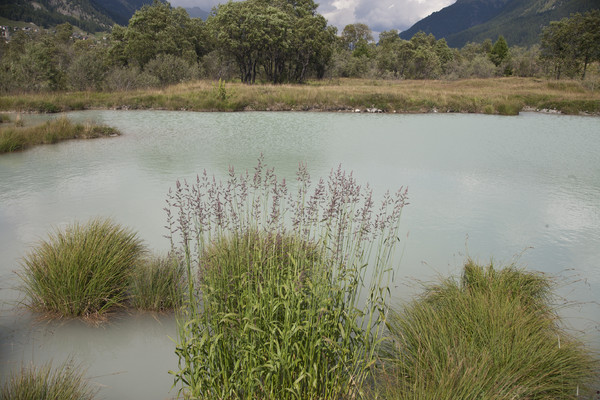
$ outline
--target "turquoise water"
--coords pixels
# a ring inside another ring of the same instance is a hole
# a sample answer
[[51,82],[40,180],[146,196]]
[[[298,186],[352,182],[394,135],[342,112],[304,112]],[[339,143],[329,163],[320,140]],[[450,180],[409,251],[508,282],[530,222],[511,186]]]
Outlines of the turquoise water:
[[68,114],[75,120],[101,122],[121,129],[122,137],[83,141],[73,141],[0,156],[0,360],[2,373],[24,362],[59,361],[70,356],[88,368],[88,374],[101,387],[100,398],[161,399],[174,395],[168,370],[178,368],[169,336],[176,335],[172,316],[120,315],[111,324],[98,328],[76,322],[39,322],[25,311],[14,308],[20,297],[15,289],[19,258],[52,228],[104,215],[136,230],[153,250],[167,251],[164,208],[167,190],[179,179],[192,179],[204,170],[224,177],[230,164],[240,171],[253,168],[261,152],[278,175],[293,178],[299,162],[306,162],[314,182],[340,164],[361,182],[370,184],[376,193],[408,186],[410,204],[404,210],[401,231],[401,253],[395,282],[394,299],[398,304],[419,290],[416,282],[459,273],[466,256],[500,265],[514,262],[528,269],[542,271],[561,277],[560,295],[579,304],[564,312],[569,324],[600,349],[600,119],[528,113],[515,117],[452,114],[380,115],[321,113],[203,113],[152,111],[87,111]]

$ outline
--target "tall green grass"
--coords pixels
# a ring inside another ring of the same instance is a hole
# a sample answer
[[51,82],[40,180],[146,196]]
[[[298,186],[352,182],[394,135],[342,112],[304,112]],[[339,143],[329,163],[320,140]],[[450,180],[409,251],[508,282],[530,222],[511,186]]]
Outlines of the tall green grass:
[[92,123],[84,124],[75,124],[65,117],[61,117],[36,126],[28,126],[0,127],[0,153],[10,152],[23,150],[36,145],[45,144],[53,144],[63,140],[76,139],[87,139],[120,134],[113,128]]
[[184,272],[181,263],[174,257],[170,255],[166,256],[155,256],[149,257],[138,264],[132,273],[129,291],[129,305],[137,310],[161,312],[174,310],[182,306],[185,293],[184,283]]
[[0,400],[92,400],[97,393],[97,389],[92,387],[89,382],[83,375],[84,372],[77,366],[67,362],[53,369],[51,362],[39,367],[32,366],[23,367],[17,372],[12,372],[7,381],[0,391]]
[[57,316],[72,317],[99,317],[113,308],[124,305],[127,295],[131,272],[145,251],[141,241],[135,233],[107,219],[94,219],[85,224],[74,223],[63,230],[57,230],[31,250],[22,260],[22,271],[20,275],[24,284],[22,288],[27,297],[27,304],[31,309]]
[[584,345],[565,331],[553,305],[553,282],[547,276],[510,267],[498,270],[491,265],[482,267],[469,260],[460,280],[448,279],[436,285],[429,286],[421,296],[399,311],[391,313],[388,323],[391,342],[384,354],[386,370],[380,381],[386,399],[574,399],[585,394],[591,384],[597,379],[598,362]]
[[272,170],[264,167],[261,158],[253,176],[247,172],[238,176],[231,169],[227,182],[220,182],[204,174],[193,183],[179,182],[169,196],[167,210],[173,248],[185,259],[189,284],[187,306],[179,319],[179,338],[176,349],[180,361],[178,370],[173,373],[183,395],[189,398],[212,399],[339,399],[361,397],[370,377],[382,331],[388,291],[387,286],[392,273],[391,259],[395,246],[400,215],[406,199],[405,190],[385,197],[376,211],[371,192],[359,186],[353,177],[340,169],[333,171],[327,181],[321,180],[313,189],[305,166],[299,167],[297,183],[289,189],[285,180],[279,181]]

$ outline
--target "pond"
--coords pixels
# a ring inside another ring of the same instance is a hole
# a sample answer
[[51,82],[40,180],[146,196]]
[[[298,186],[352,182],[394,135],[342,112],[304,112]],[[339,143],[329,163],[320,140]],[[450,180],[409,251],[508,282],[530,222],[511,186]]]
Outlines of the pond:
[[59,362],[70,357],[87,368],[87,375],[101,387],[101,399],[163,399],[175,396],[168,370],[178,368],[172,340],[176,333],[173,317],[144,314],[120,315],[105,326],[95,327],[76,321],[40,321],[16,305],[22,300],[16,288],[20,257],[52,229],[97,216],[108,217],[135,230],[155,252],[167,252],[164,208],[167,193],[177,179],[192,179],[205,169],[211,174],[224,177],[230,164],[239,172],[255,166],[260,153],[280,177],[293,178],[299,163],[306,162],[314,182],[339,166],[353,172],[359,183],[369,183],[376,193],[408,186],[409,205],[404,209],[401,226],[401,251],[393,295],[398,304],[419,291],[418,281],[431,281],[438,277],[459,274],[466,257],[500,266],[514,262],[519,266],[560,276],[559,295],[578,303],[564,312],[568,323],[598,350],[600,346],[600,118],[523,113],[517,117],[454,114],[380,115],[333,113],[206,113],[150,111],[87,111],[68,114],[74,120],[100,122],[122,130],[122,137],[83,141],[73,141],[0,156],[0,367],[3,375],[24,363]]

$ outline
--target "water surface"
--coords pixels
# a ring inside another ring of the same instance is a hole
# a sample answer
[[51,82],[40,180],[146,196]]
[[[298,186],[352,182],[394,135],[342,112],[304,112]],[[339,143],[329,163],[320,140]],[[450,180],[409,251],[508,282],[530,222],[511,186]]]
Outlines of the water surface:
[[402,254],[393,295],[398,304],[419,290],[415,280],[431,280],[440,275],[458,274],[466,257],[503,266],[515,261],[522,267],[564,277],[559,292],[569,300],[585,303],[566,311],[569,324],[581,332],[585,339],[600,349],[600,266],[600,119],[525,113],[517,117],[473,115],[379,115],[320,113],[207,113],[150,111],[88,111],[68,114],[72,119],[110,124],[124,132],[122,137],[83,141],[73,141],[0,156],[0,360],[2,373],[24,362],[60,361],[70,356],[88,368],[88,374],[101,388],[101,399],[162,399],[174,395],[168,370],[178,368],[170,338],[175,336],[174,318],[144,314],[122,315],[100,329],[77,322],[36,322],[27,312],[14,310],[20,296],[14,289],[20,257],[51,229],[98,216],[109,217],[136,230],[154,251],[167,251],[164,211],[166,193],[177,179],[192,179],[204,170],[224,177],[230,164],[240,171],[253,168],[260,153],[281,177],[293,178],[299,162],[306,162],[314,180],[340,165],[379,193],[407,185],[411,204],[405,208],[402,223]]

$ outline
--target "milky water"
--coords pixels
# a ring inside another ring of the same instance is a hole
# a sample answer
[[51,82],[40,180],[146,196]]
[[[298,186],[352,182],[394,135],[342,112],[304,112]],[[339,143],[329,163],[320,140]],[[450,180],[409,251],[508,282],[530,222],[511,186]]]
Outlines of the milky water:
[[415,282],[459,274],[466,256],[500,266],[515,262],[526,269],[543,271],[560,277],[559,294],[577,304],[563,312],[568,322],[591,345],[600,349],[600,118],[529,114],[512,117],[473,115],[369,115],[322,113],[205,113],[150,111],[88,111],[68,114],[74,120],[102,122],[121,129],[122,137],[63,143],[0,156],[0,367],[3,375],[24,363],[73,358],[84,367],[104,399],[163,399],[175,396],[168,370],[178,368],[172,340],[176,333],[173,317],[144,314],[123,314],[99,328],[76,321],[51,322],[35,320],[29,313],[16,307],[21,298],[15,289],[20,258],[52,229],[100,215],[135,229],[153,251],[167,251],[164,210],[167,190],[179,179],[192,179],[205,168],[209,173],[224,177],[230,164],[240,171],[253,168],[261,152],[280,177],[293,178],[299,162],[306,162],[314,181],[340,164],[361,182],[370,184],[378,194],[407,185],[411,204],[405,208],[401,225],[401,253],[394,286],[394,301],[400,303],[419,290]]

